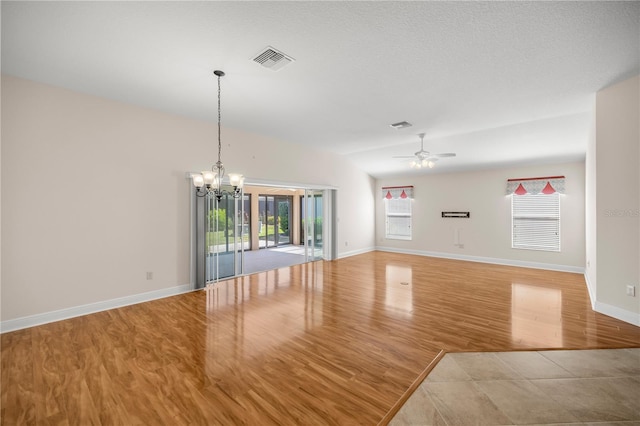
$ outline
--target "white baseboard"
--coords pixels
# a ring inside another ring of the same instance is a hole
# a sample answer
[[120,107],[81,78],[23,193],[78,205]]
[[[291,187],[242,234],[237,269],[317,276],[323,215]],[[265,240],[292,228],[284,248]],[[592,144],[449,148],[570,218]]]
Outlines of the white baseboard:
[[596,297],[596,289],[594,285],[590,280],[588,274],[585,273],[584,276],[591,303],[592,309],[597,312],[620,320],[631,324],[640,327],[640,313],[636,313],[611,305],[598,301]]
[[597,312],[617,319],[639,327],[640,327],[640,313],[636,313],[614,306],[601,302],[596,300],[593,309]]
[[418,255],[432,257],[442,258],[492,264],[530,268],[583,274],[585,268],[566,265],[561,265],[544,263],[505,259],[465,255],[461,255],[452,253],[435,252],[416,250],[409,250],[378,246],[375,250],[389,252]]
[[376,248],[374,247],[370,247],[362,249],[361,249],[345,252],[340,253],[337,257],[337,259],[340,259],[356,255],[367,253],[376,250]]
[[4,333],[71,318],[139,303],[172,296],[192,291],[192,286],[187,284],[134,295],[63,309],[0,322],[0,333]]
[[595,310],[596,298],[595,288],[594,283],[591,282],[588,274],[585,271],[584,276],[591,304],[593,310]]

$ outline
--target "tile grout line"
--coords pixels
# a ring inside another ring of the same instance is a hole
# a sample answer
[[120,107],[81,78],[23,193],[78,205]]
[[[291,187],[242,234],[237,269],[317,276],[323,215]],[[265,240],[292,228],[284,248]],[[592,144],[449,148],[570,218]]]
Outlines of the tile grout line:
[[545,359],[549,361],[565,372],[573,377],[577,377],[574,373],[568,370],[564,367],[552,359],[546,356],[544,352],[550,352],[548,351],[537,351],[537,353],[541,355]]

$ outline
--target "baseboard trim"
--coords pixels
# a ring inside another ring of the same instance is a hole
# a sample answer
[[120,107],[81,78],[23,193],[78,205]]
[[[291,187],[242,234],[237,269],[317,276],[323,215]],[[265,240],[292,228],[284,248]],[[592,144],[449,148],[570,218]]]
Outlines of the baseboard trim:
[[596,312],[612,317],[631,324],[640,327],[640,313],[636,313],[611,305],[598,301],[596,297],[596,289],[590,279],[588,274],[585,272],[584,276],[592,308]]
[[640,327],[640,313],[636,313],[614,306],[601,302],[596,300],[593,309],[597,312],[617,319],[639,327]]
[[85,315],[121,307],[140,303],[172,296],[192,291],[192,286],[189,284],[177,286],[113,299],[44,313],[0,322],[0,333],[9,332],[40,325]]
[[340,253],[337,257],[337,259],[340,259],[353,256],[370,252],[374,251],[377,249],[374,247],[369,247],[367,248],[361,249]]
[[591,304],[593,310],[595,310],[596,302],[595,286],[593,286],[593,284],[590,280],[589,275],[588,275],[585,270],[584,277]]
[[475,262],[511,266],[566,272],[584,274],[584,268],[572,266],[515,260],[475,256],[454,254],[450,253],[400,249],[387,247],[377,246],[376,250],[381,251],[425,256]]

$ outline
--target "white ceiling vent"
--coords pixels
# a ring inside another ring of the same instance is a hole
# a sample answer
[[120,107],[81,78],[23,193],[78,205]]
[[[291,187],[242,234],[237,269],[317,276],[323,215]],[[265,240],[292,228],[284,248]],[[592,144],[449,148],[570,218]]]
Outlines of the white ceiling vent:
[[294,61],[294,59],[272,47],[268,46],[264,49],[253,58],[253,61],[273,71],[277,71]]

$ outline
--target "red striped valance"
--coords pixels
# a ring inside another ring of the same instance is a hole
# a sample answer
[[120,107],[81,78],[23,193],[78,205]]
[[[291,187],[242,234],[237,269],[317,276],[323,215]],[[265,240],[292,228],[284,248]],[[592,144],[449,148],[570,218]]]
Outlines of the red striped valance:
[[390,186],[388,187],[382,187],[382,194],[383,198],[388,199],[408,199],[406,198],[413,199],[413,186]]
[[509,195],[513,194],[517,195],[532,194],[551,194],[556,193],[565,194],[565,176],[552,176],[550,177],[522,178],[516,179],[507,179],[507,185],[506,194]]

